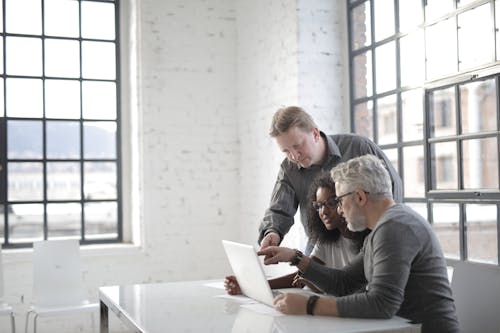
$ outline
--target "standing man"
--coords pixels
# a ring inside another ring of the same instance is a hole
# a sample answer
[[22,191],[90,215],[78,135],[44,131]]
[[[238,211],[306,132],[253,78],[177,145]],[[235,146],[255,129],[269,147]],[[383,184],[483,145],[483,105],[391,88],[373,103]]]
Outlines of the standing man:
[[402,204],[396,204],[392,198],[390,177],[382,161],[373,155],[365,155],[340,164],[331,171],[335,183],[338,212],[344,216],[351,231],[370,229],[371,233],[366,237],[364,246],[358,256],[342,269],[327,268],[314,262],[297,250],[271,246],[258,252],[266,256],[264,263],[290,262],[298,267],[303,277],[334,297],[307,296],[294,293],[288,293],[276,297],[274,303],[277,309],[288,314],[302,314],[367,318],[390,318],[397,315],[422,324],[422,333],[458,333],[459,329],[454,302],[448,278],[446,263],[438,240],[429,223],[409,207]]
[[[320,131],[310,115],[301,108],[294,106],[290,106],[278,110],[273,117],[269,135],[274,138],[280,149],[286,156],[281,165],[271,198],[270,206],[267,210],[259,228],[259,242],[262,249],[268,246],[279,245],[293,224],[296,211],[300,207],[301,222],[305,227],[307,220],[306,214],[307,194],[311,183],[319,174],[330,171],[333,167],[354,157],[370,154],[377,156],[383,160],[391,178],[392,190],[396,202],[402,202],[402,184],[399,176],[387,157],[377,145],[365,137],[353,134],[326,135]],[[308,256],[312,250],[313,244],[308,243],[305,251]]]

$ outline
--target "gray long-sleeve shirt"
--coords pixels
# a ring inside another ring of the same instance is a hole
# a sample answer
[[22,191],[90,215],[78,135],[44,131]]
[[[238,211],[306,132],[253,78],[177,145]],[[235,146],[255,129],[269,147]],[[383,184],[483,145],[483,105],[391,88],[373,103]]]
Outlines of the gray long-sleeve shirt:
[[[326,268],[311,261],[303,276],[328,293],[337,296],[338,316],[347,317],[387,318],[397,315],[422,324],[422,333],[437,332],[459,332],[455,307],[447,275],[446,263],[439,243],[429,223],[409,207],[401,204],[397,204],[388,209],[380,219],[372,232],[366,237],[364,247],[358,256],[345,267],[339,270]],[[361,292],[355,292],[366,283],[365,290]]]
[[327,147],[327,156],[322,165],[313,165],[308,168],[303,168],[285,158],[282,162],[271,198],[270,206],[266,211],[262,222],[259,229],[259,244],[267,231],[271,229],[279,233],[282,239],[294,223],[294,216],[299,206],[300,208],[302,224],[306,227],[307,221],[306,213],[307,197],[310,186],[314,179],[322,173],[327,172],[340,163],[350,160],[352,158],[368,154],[375,155],[383,160],[389,172],[392,182],[394,200],[397,202],[402,202],[403,195],[402,188],[402,183],[398,174],[387,157],[377,145],[367,138],[356,134],[341,134],[328,136],[321,132],[321,136],[326,139]]

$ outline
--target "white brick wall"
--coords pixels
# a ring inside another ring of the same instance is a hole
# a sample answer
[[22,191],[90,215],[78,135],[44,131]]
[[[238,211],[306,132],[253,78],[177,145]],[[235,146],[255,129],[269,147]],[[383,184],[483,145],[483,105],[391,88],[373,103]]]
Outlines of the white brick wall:
[[[142,169],[132,177],[141,191],[132,204],[141,206],[131,218],[139,224],[143,233],[140,248],[99,248],[82,250],[85,283],[92,299],[97,300],[97,287],[104,285],[214,278],[221,277],[229,271],[220,243],[221,238],[256,242],[258,224],[266,207],[282,155],[267,134],[272,113],[281,105],[300,104],[313,114],[320,126],[328,132],[346,129],[347,88],[345,50],[345,9],[342,1],[310,0],[140,0],[136,20],[128,23],[138,31],[137,81],[139,106],[135,126],[138,135],[129,139],[138,143],[137,155],[132,156],[133,162]],[[15,305],[18,331],[24,328],[23,316],[30,301],[32,279],[30,250],[18,251],[4,251],[4,269],[7,301]],[[90,332],[89,319],[82,317],[54,321],[43,320],[40,327],[42,332]],[[115,319],[112,331],[127,331]],[[7,323],[1,321],[0,332],[8,331]]]

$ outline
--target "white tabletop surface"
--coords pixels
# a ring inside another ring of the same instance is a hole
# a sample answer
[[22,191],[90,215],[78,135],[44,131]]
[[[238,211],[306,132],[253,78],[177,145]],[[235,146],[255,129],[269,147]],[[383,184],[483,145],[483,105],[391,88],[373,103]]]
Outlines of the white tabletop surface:
[[216,333],[229,332],[265,333],[342,332],[419,332],[418,326],[408,324],[406,320],[397,317],[389,320],[326,317],[305,315],[301,316],[293,316],[277,315],[272,308],[259,304],[244,304],[237,300],[227,296],[224,290],[207,286],[210,281],[193,281],[157,284],[143,284],[124,286],[100,287],[100,300],[110,309],[109,316],[116,315],[131,328],[139,332],[150,333],[181,332],[212,332]]

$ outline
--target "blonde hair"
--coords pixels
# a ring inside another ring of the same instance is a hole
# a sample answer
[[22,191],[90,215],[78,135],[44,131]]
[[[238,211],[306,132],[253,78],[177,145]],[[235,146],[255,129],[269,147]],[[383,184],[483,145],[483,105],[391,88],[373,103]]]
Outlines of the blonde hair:
[[274,114],[269,132],[270,137],[276,137],[284,133],[293,127],[297,127],[304,131],[309,132],[318,127],[317,126],[311,116],[301,108],[296,106],[290,106],[281,108]]

